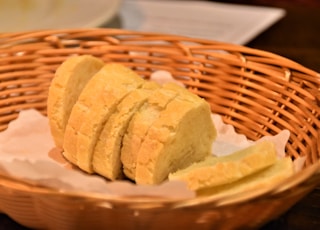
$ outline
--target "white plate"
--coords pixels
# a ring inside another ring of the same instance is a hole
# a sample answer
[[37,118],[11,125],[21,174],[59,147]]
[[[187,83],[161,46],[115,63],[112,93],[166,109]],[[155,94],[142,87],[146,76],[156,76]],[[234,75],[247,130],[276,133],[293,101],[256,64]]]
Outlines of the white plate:
[[97,27],[111,19],[117,12],[120,7],[121,0],[0,0],[0,32],[12,32],[39,29],[51,29],[74,28],[80,28]]

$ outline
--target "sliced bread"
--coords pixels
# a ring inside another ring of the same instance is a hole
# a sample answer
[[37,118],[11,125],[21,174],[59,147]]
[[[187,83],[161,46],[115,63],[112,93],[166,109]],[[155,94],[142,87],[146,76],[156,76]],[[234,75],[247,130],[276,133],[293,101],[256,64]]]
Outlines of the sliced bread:
[[169,180],[180,180],[186,182],[188,186],[191,190],[197,190],[209,187],[217,186],[230,183],[254,173],[275,163],[277,159],[276,149],[273,142],[267,141],[263,141],[229,155],[218,157],[210,156],[204,161],[193,164],[189,167],[171,174],[169,176]]
[[130,121],[127,129],[123,138],[121,152],[121,161],[123,165],[123,171],[125,175],[129,178],[133,180],[135,179],[135,174],[137,155],[144,138],[148,130],[153,123],[158,119],[160,112],[166,108],[167,104],[175,98],[180,92],[167,88],[171,88],[173,83],[169,83],[164,85],[160,88],[155,90],[151,96],[148,99],[139,109],[134,115]]
[[158,184],[164,181],[170,173],[186,167],[195,162],[201,161],[210,155],[212,144],[216,136],[216,131],[211,118],[211,113],[209,104],[203,99],[199,97],[182,87],[175,85],[173,89],[179,92],[178,96],[173,99],[159,115],[157,119],[148,130],[146,135],[137,154],[135,180],[137,184]]
[[72,156],[71,159],[76,159],[76,165],[88,173],[93,173],[92,160],[93,152],[98,138],[106,122],[116,109],[117,106],[126,95],[132,91],[142,86],[145,81],[138,74],[122,65],[114,63],[110,63],[105,65],[102,69],[93,76],[84,88],[81,93],[71,112],[64,139],[64,152],[65,156]]
[[125,97],[117,106],[115,111],[110,117],[106,123],[100,135],[95,148],[94,151],[92,162],[94,172],[95,172],[111,180],[119,179],[122,175],[122,164],[120,160],[120,153],[124,134],[132,117],[139,109],[148,99],[153,93],[156,89],[160,88],[160,85],[154,82],[146,81],[141,88],[134,90]]
[[78,98],[80,93],[91,77],[103,67],[104,63],[103,61],[99,59],[89,55],[84,55],[82,56],[74,56],[69,58],[61,64],[57,70],[49,88],[47,104],[47,113],[49,120],[50,128],[52,136],[57,147],[62,147],[63,143],[65,128],[71,112],[73,106]]
[[245,177],[232,183],[226,184],[224,185],[205,188],[197,191],[197,196],[208,196],[229,195],[236,194],[247,191],[252,190],[275,186],[277,184],[294,174],[294,168],[293,163],[290,157],[284,157],[286,158],[281,158],[276,161],[273,165],[266,168],[255,173]]

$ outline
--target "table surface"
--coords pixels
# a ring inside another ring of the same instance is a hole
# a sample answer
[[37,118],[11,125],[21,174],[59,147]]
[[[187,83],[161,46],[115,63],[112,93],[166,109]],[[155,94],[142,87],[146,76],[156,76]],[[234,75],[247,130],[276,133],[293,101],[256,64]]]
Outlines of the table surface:
[[[293,60],[313,70],[320,72],[320,19],[319,15],[320,5],[302,5],[302,3],[290,4],[283,3],[286,1],[277,1],[277,5],[286,9],[286,16],[246,45],[255,48],[272,52],[283,56]],[[279,218],[268,223],[260,229],[263,230],[280,230],[320,229],[320,184],[316,189],[300,201],[293,207]],[[0,229],[13,230],[22,230],[28,228],[21,226],[4,214],[0,214]],[[252,1],[246,1],[242,0],[236,1],[228,1],[231,2],[247,3]],[[269,1],[259,1],[264,3]]]

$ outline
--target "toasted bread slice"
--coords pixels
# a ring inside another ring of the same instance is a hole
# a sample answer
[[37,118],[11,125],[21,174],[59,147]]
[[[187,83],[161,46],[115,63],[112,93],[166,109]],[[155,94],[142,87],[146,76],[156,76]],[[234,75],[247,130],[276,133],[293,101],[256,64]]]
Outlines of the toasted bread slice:
[[111,115],[115,111],[117,106],[125,96],[134,90],[142,86],[145,81],[140,76],[130,69],[115,63],[108,63],[100,71],[93,76],[84,88],[80,95],[71,112],[70,117],[68,122],[64,139],[64,153],[66,157],[71,155],[70,159],[76,159],[75,164],[88,173],[93,173],[92,162],[91,163],[94,149],[101,131],[107,121]]
[[126,96],[118,105],[114,113],[110,117],[106,123],[100,135],[94,151],[93,160],[92,158],[93,169],[95,172],[111,180],[115,180],[122,176],[122,164],[120,160],[120,154],[122,142],[123,137],[125,132],[132,117],[138,110],[148,99],[153,93],[156,89],[160,88],[160,85],[154,82],[145,81],[147,82],[140,88],[133,91]]
[[266,168],[255,173],[245,177],[232,183],[226,184],[224,185],[205,188],[197,191],[197,196],[209,196],[230,195],[234,195],[242,192],[274,186],[294,174],[294,168],[293,163],[290,157],[283,158],[277,159],[276,163]]
[[254,173],[275,163],[277,159],[277,153],[273,142],[267,141],[263,141],[229,155],[218,157],[209,156],[206,160],[199,163],[196,163],[182,170],[176,172],[169,175],[169,180],[180,180],[185,181],[191,190],[197,190],[209,187],[217,186],[230,183]]
[[82,56],[76,56],[69,58],[61,64],[57,70],[49,88],[48,98],[47,105],[47,113],[49,120],[50,128],[52,136],[57,147],[62,147],[63,145],[64,134],[67,121],[68,121],[72,108],[82,90],[92,76],[102,68],[104,64],[102,60],[89,55],[84,55]]
[[159,117],[148,130],[147,134],[143,140],[137,156],[135,181],[139,184],[156,184],[160,183],[166,179],[170,173],[188,166],[195,162],[203,160],[210,155],[212,144],[216,136],[216,130],[211,119],[211,113],[209,104],[203,99],[197,96],[186,89],[176,85],[174,88],[180,94],[166,106],[165,110],[161,111]]

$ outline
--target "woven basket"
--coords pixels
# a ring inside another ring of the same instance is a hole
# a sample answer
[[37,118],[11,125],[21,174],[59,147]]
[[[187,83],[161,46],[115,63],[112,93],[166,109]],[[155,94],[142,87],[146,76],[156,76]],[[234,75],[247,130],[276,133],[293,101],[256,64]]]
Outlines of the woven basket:
[[168,70],[191,91],[206,99],[210,104],[213,112],[220,114],[226,123],[233,125],[239,133],[245,134],[249,139],[255,140],[265,135],[274,135],[287,128],[291,133],[285,152],[294,159],[300,156],[307,156],[305,168],[284,182],[266,190],[253,191],[235,196],[227,196],[219,198],[203,197],[185,201],[176,201],[143,197],[136,198],[124,197],[116,199],[101,195],[81,192],[77,193],[68,193],[33,185],[8,177],[0,176],[0,209],[22,225],[33,228],[50,229],[162,229],[166,228],[205,229],[245,229],[256,228],[282,214],[320,183],[320,168],[319,164],[320,152],[319,140],[320,116],[320,75],[292,61],[274,54],[246,47],[204,40],[168,35],[134,32],[110,29],[57,30],[4,34],[0,34],[0,131],[5,130],[10,122],[18,116],[19,111],[33,107],[46,115],[46,100],[49,84],[58,65],[71,55],[90,54],[101,58],[106,62],[112,61],[121,63],[132,68],[147,79],[154,70]]

